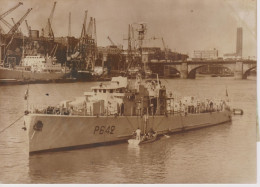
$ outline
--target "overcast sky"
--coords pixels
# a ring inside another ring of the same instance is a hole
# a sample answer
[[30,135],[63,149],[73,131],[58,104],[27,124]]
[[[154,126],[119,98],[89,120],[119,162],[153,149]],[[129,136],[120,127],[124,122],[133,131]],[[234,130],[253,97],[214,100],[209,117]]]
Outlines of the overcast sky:
[[[70,11],[72,15],[72,35],[78,37],[80,34],[85,10],[88,10],[88,22],[90,16],[96,17],[98,45],[105,46],[110,44],[106,37],[109,36],[115,43],[126,44],[123,38],[127,36],[128,24],[139,22],[145,22],[148,26],[147,36],[163,37],[167,46],[173,50],[178,52],[187,53],[192,56],[194,50],[206,50],[215,48],[219,50],[220,54],[235,52],[236,42],[236,31],[237,27],[243,27],[243,57],[256,56],[256,0],[56,0],[57,3],[53,19],[53,29],[55,36],[68,36],[68,16]],[[34,8],[26,19],[32,28],[39,30],[45,26],[55,0],[20,0],[23,4],[5,18],[10,22],[12,17],[17,21],[23,16],[28,8]],[[0,14],[7,10],[19,2],[19,0],[0,0]],[[27,33],[25,23],[22,23],[22,32]]]

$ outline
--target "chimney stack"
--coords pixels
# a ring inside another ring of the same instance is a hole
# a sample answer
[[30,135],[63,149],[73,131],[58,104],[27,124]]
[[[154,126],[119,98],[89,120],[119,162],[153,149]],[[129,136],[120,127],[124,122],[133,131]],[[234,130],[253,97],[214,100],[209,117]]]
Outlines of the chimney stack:
[[236,56],[242,57],[242,52],[243,38],[243,31],[242,27],[238,27],[240,28],[237,28],[237,39],[236,43],[237,41],[236,46]]

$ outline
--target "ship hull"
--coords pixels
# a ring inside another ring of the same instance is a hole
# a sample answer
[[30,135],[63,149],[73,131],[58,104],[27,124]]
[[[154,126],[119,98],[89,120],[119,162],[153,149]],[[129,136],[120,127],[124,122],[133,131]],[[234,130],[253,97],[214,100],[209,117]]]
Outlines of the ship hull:
[[12,79],[21,80],[32,81],[41,80],[39,81],[46,80],[56,80],[60,79],[65,78],[68,73],[58,72],[35,72],[18,70],[5,68],[0,68],[0,79]]
[[[188,130],[214,125],[231,121],[231,111],[222,111],[220,112],[194,114],[189,114],[185,116],[180,115],[158,116],[150,116],[147,123],[145,123],[144,119],[139,116],[101,116],[97,117],[91,116],[72,116],[58,115],[30,114],[25,117],[25,123],[28,130],[29,146],[29,152],[32,153],[65,149],[70,149],[86,147],[96,145],[100,145],[117,142],[128,140],[132,136],[133,132],[139,127],[144,133],[144,128],[148,130],[151,128],[159,134],[157,135],[168,133],[178,132]],[[38,128],[38,123],[41,123],[40,128]]]
[[[28,130],[29,146],[29,152],[33,153],[49,151],[80,148],[97,145],[101,145],[123,141],[127,140],[132,137],[133,132],[139,127],[144,133],[144,129],[148,129],[153,128],[159,135],[161,134],[177,132],[199,128],[223,123],[231,121],[231,111],[221,111],[223,112],[218,112],[194,114],[189,114],[185,116],[180,115],[158,116],[149,116],[148,123],[144,123],[144,119],[139,116],[118,116],[114,117],[110,116],[101,116],[97,117],[91,116],[70,116],[58,115],[30,114],[25,117],[25,123]],[[39,122],[42,124],[41,128],[36,127]]]

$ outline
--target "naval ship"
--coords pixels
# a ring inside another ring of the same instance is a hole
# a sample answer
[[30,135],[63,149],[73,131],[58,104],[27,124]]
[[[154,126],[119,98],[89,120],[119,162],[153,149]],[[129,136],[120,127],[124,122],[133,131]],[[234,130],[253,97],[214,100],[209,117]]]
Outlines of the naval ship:
[[84,92],[84,96],[73,100],[62,101],[56,106],[49,106],[46,108],[30,108],[24,117],[25,125],[28,131],[29,145],[29,154],[49,151],[53,151],[82,148],[99,145],[104,145],[123,141],[126,142],[133,134],[138,127],[142,132],[144,134],[151,129],[157,133],[157,135],[161,135],[214,125],[231,121],[232,117],[230,108],[226,99],[214,101],[208,100],[200,100],[190,96],[180,98],[175,96],[172,92],[168,91],[158,78],[152,79],[142,80],[141,76],[135,80],[130,80],[125,77],[113,77],[110,82],[102,83],[91,88],[91,91]]

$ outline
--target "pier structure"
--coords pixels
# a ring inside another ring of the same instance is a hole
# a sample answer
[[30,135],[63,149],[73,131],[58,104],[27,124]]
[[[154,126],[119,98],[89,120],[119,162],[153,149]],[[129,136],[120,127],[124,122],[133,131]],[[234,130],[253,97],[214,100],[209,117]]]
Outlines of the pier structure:
[[147,64],[152,71],[159,74],[159,76],[165,76],[163,77],[171,76],[171,71],[173,70],[179,72],[181,78],[186,79],[195,79],[196,77],[196,70],[209,65],[220,65],[227,68],[231,70],[234,74],[235,79],[246,79],[251,70],[256,69],[257,65],[257,64],[256,60],[244,59],[237,60],[233,59],[227,60],[220,60],[216,59],[216,60],[187,61],[173,62],[151,62],[147,63]]

